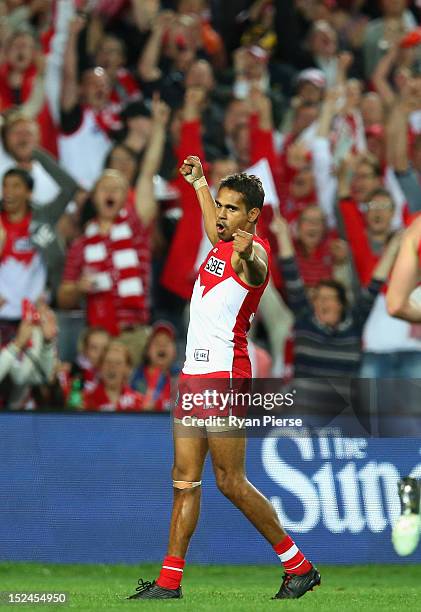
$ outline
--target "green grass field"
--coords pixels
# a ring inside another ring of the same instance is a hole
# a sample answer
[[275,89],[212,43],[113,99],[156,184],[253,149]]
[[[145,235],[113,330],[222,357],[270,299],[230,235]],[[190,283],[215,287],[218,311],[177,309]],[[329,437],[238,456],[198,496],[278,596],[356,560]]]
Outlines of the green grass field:
[[122,610],[128,611],[138,609],[156,611],[168,608],[173,611],[256,612],[280,609],[289,611],[294,610],[306,612],[320,610],[324,612],[369,611],[382,611],[419,612],[421,608],[421,566],[321,566],[322,585],[299,600],[291,601],[270,601],[280,584],[281,568],[276,566],[188,566],[183,584],[184,599],[176,601],[160,601],[154,602],[126,601],[125,596],[133,592],[139,575],[146,579],[154,579],[159,568],[155,565],[130,566],[37,564],[27,563],[0,563],[0,591],[68,592],[69,603],[61,606],[50,604],[0,605],[0,611],[18,609],[83,610],[88,612],[98,610]]

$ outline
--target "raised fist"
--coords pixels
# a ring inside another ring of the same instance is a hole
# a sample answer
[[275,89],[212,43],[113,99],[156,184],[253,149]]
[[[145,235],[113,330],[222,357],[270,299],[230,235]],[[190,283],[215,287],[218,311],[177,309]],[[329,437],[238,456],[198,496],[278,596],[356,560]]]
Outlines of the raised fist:
[[198,179],[204,176],[202,165],[198,156],[188,156],[184,161],[179,170],[180,174],[182,175],[187,182],[191,184]]
[[240,229],[238,229],[233,235],[233,251],[237,253],[241,259],[249,259],[252,254],[253,246],[253,234]]

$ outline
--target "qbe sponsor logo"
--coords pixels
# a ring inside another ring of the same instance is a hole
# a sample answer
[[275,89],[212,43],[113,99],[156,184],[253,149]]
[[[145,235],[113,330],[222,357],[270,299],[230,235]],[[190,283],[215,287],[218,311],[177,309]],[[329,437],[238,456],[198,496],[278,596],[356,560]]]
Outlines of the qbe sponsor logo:
[[[373,460],[368,457],[367,438],[326,437],[287,437],[295,447],[293,457],[298,450],[297,461],[292,466],[282,456],[285,445],[290,443],[280,431],[278,437],[274,437],[273,433],[262,442],[262,463],[267,475],[279,489],[279,494],[270,498],[283,525],[287,529],[301,533],[306,533],[322,526],[333,534],[349,533],[358,534],[366,531],[382,533],[395,523],[400,514],[399,498],[397,494],[397,482],[402,476],[395,464],[390,461]],[[421,463],[417,463],[409,472],[413,478],[421,478]],[[304,468],[298,470],[297,465]]]
[[218,277],[222,277],[225,269],[226,262],[215,257],[211,256],[208,260],[205,267],[205,271],[206,271]]
[[194,359],[197,361],[208,362],[209,360],[209,350],[207,349],[195,349],[194,354]]

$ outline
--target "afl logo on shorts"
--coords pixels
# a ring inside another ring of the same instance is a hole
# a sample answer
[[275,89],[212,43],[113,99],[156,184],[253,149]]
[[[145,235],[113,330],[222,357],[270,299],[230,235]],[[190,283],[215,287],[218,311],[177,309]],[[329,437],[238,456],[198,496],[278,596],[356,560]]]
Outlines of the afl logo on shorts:
[[195,349],[194,354],[194,359],[197,361],[201,361],[208,362],[209,360],[209,350],[205,349]]
[[213,256],[211,256],[208,260],[205,267],[205,271],[206,271],[216,276],[221,277],[223,276],[224,271],[226,263],[226,262],[217,258]]

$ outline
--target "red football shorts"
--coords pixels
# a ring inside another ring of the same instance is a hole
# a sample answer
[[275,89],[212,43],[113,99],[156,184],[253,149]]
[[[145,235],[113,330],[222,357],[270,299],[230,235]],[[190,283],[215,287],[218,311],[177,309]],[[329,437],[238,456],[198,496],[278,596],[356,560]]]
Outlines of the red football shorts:
[[181,373],[179,380],[178,392],[173,413],[174,418],[181,419],[186,416],[193,416],[201,419],[208,417],[218,416],[222,417],[231,416],[245,417],[250,400],[251,392],[251,377],[249,373],[238,371],[234,372],[223,371],[196,375]]

